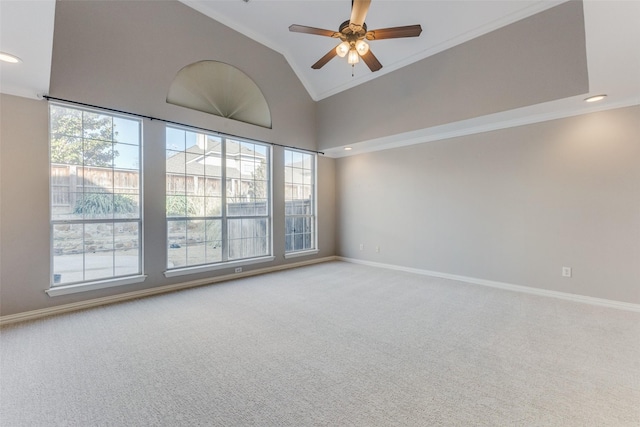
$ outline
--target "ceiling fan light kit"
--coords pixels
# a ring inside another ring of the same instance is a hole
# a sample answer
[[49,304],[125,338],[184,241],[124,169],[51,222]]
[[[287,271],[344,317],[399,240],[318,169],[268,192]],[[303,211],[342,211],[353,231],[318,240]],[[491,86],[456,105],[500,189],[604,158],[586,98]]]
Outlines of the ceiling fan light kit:
[[368,31],[364,21],[370,5],[371,0],[352,0],[351,18],[341,24],[337,32],[318,28],[294,24],[289,27],[289,31],[337,38],[342,42],[310,67],[314,69],[320,69],[337,55],[342,58],[346,56],[348,64],[355,65],[362,58],[372,72],[378,71],[383,66],[371,51],[369,45],[366,41],[410,37],[418,37],[422,31],[421,25],[413,25]]

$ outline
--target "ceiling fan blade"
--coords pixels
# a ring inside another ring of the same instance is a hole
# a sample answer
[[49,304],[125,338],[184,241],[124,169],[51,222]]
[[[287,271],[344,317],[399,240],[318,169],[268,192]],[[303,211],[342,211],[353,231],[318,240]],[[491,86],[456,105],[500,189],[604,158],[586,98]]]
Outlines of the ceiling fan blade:
[[294,24],[289,27],[289,31],[294,32],[323,36],[339,38],[340,33],[334,31],[301,25]]
[[359,26],[363,26],[371,1],[372,0],[352,0],[352,10],[350,20],[350,24]]
[[416,25],[412,25],[399,27],[395,27],[375,30],[368,31],[366,34],[366,38],[369,40],[378,40],[395,38],[412,37],[416,37],[420,35],[422,31],[422,27],[418,24]]
[[313,69],[319,69],[321,68],[337,55],[336,48],[333,48],[326,54],[310,67]]
[[374,72],[380,70],[382,67],[382,65],[374,54],[373,54],[370,49],[366,54],[362,55],[361,57],[373,73]]

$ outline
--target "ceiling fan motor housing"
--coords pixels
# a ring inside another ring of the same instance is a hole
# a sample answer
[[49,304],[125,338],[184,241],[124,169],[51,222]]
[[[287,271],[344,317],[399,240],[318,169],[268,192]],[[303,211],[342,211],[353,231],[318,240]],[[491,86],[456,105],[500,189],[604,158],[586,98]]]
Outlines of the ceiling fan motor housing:
[[346,20],[339,27],[339,32],[343,41],[354,42],[360,39],[364,38],[367,32],[367,27],[365,22],[360,26],[355,24],[351,24],[350,20]]

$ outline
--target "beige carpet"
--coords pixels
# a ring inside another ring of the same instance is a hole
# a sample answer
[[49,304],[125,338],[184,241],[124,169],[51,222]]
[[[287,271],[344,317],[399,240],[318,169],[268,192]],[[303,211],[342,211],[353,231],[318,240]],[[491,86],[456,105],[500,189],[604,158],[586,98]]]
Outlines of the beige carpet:
[[0,335],[0,426],[7,426],[415,426],[447,425],[528,426],[640,426],[640,314],[340,262],[333,262],[215,285],[4,327]]

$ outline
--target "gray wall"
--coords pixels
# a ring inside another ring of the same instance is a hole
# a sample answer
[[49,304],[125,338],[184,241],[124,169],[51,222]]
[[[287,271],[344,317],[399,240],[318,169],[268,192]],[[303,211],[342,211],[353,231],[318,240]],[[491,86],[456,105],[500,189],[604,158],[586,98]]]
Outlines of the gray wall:
[[[62,98],[159,117],[264,141],[311,149],[315,148],[315,104],[281,55],[257,43],[177,2],[61,2],[57,3],[50,96]],[[126,292],[232,273],[233,269],[169,278],[164,277],[166,253],[166,229],[164,213],[164,123],[144,120],[144,258],[147,280],[143,283],[56,297],[48,297],[44,291],[49,286],[48,103],[1,94],[0,151],[0,315],[7,315]],[[264,93],[272,113],[273,129],[266,129],[171,105],[165,102],[167,91],[174,76],[185,65],[203,59],[219,60],[238,67],[255,81]],[[243,271],[335,255],[334,159],[321,157],[318,162],[319,254],[308,257],[284,260],[284,197],[283,148],[273,147],[274,262],[243,267]]]
[[[339,159],[337,164],[339,255],[382,263],[640,304],[640,107],[636,106],[531,125]],[[561,277],[562,266],[573,267],[573,278]]]
[[[176,1],[63,1],[57,3],[54,37],[51,82],[49,95],[162,118],[264,141],[312,149],[316,149],[315,104],[283,56],[262,45]],[[230,64],[246,73],[260,88],[270,106],[273,128],[267,129],[165,103],[171,82],[181,68],[200,60],[214,60]]]
[[[585,93],[589,91],[582,2],[571,1],[547,10],[432,56],[391,73],[320,101],[318,105],[318,144],[321,150],[417,130]],[[429,37],[427,28],[421,37]]]

